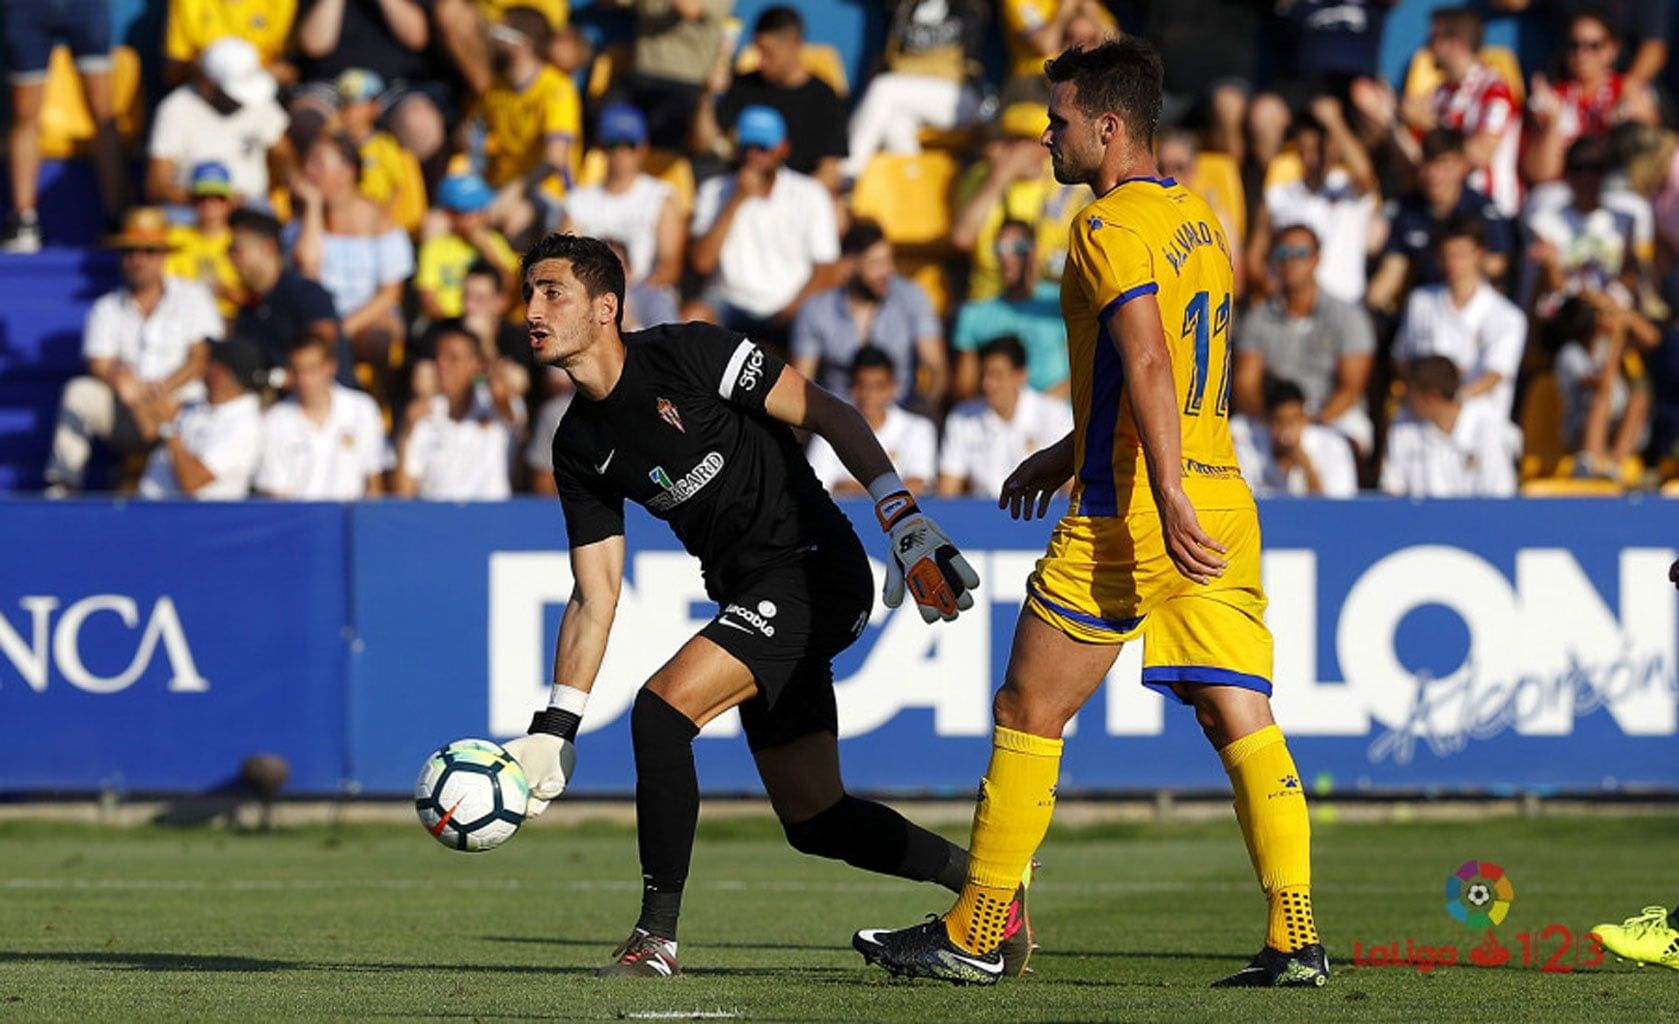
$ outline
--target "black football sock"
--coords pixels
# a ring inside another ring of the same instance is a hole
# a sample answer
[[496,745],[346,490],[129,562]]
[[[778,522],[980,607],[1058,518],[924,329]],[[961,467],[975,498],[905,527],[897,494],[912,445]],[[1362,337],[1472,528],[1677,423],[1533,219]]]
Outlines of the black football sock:
[[637,776],[636,795],[638,847],[644,882],[641,914],[636,927],[663,938],[675,940],[682,893],[689,870],[697,822],[699,799],[692,743],[699,730],[688,718],[650,690],[642,689],[635,700],[630,723]]
[[802,822],[782,822],[789,842],[799,852],[839,860],[858,868],[918,881],[934,881],[954,892],[960,892],[965,881],[968,856],[966,851],[940,836],[918,826],[883,804],[863,800],[847,794],[829,808]]

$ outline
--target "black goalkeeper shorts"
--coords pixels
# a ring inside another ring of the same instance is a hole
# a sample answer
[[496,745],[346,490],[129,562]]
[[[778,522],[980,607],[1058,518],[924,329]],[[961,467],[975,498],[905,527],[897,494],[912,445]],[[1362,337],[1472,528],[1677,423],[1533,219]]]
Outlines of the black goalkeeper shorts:
[[749,747],[753,752],[782,745],[814,732],[838,732],[832,659],[858,639],[872,610],[874,582],[866,554],[854,533],[821,541],[798,562],[770,568],[720,602],[718,615],[699,632],[746,665],[753,672],[759,692],[739,707]]

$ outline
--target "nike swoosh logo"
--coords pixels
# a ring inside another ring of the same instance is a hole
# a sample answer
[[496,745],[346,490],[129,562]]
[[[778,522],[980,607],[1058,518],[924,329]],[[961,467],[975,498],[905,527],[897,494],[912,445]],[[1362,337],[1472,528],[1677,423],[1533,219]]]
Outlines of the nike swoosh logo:
[[605,459],[596,469],[597,473],[604,475],[608,468],[616,453],[616,448],[609,452]]
[[1002,967],[1000,962],[991,962],[969,958],[953,952],[947,952],[947,956],[956,961],[965,964],[988,974],[1000,974]]
[[719,618],[718,620],[721,624],[752,634],[754,631],[747,626],[727,618]]

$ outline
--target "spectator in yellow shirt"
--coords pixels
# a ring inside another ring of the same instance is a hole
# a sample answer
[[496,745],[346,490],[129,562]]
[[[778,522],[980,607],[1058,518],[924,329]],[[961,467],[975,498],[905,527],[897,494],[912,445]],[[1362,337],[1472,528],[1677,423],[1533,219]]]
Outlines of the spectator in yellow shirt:
[[356,144],[361,161],[360,192],[388,212],[396,223],[411,234],[418,231],[427,209],[425,182],[418,160],[389,133],[376,129],[380,111],[378,99],[385,90],[385,82],[375,71],[352,68],[341,73],[335,83],[339,104],[336,122],[338,130]]
[[438,201],[448,217],[449,231],[425,242],[420,249],[415,283],[424,315],[435,320],[462,316],[464,283],[469,269],[480,258],[492,265],[505,277],[515,274],[519,259],[503,236],[487,224],[484,212],[494,199],[494,191],[477,175],[463,174],[444,178],[438,190]]
[[195,220],[192,225],[175,225],[169,229],[168,240],[171,250],[163,270],[167,276],[197,281],[212,290],[222,317],[233,318],[245,291],[229,256],[232,233],[229,223],[235,197],[229,169],[219,162],[204,162],[192,168],[189,188]]
[[188,79],[200,55],[211,43],[225,36],[236,36],[250,42],[257,50],[263,64],[284,87],[296,81],[296,69],[281,58],[287,47],[297,12],[298,0],[168,0],[164,42],[164,79],[172,85]]
[[504,11],[515,6],[532,7],[543,14],[554,34],[554,44],[548,59],[559,65],[558,46],[563,32],[576,37],[569,18],[570,0],[433,0],[432,13],[437,25],[437,37],[464,81],[474,95],[480,95],[490,87],[493,77],[487,37],[487,28],[499,23]]
[[534,7],[510,7],[490,33],[496,74],[494,82],[479,103],[484,126],[485,179],[498,192],[488,211],[489,221],[511,239],[542,232],[557,217],[561,198],[570,187],[578,166],[582,108],[574,83],[544,60],[552,34],[545,16]]

